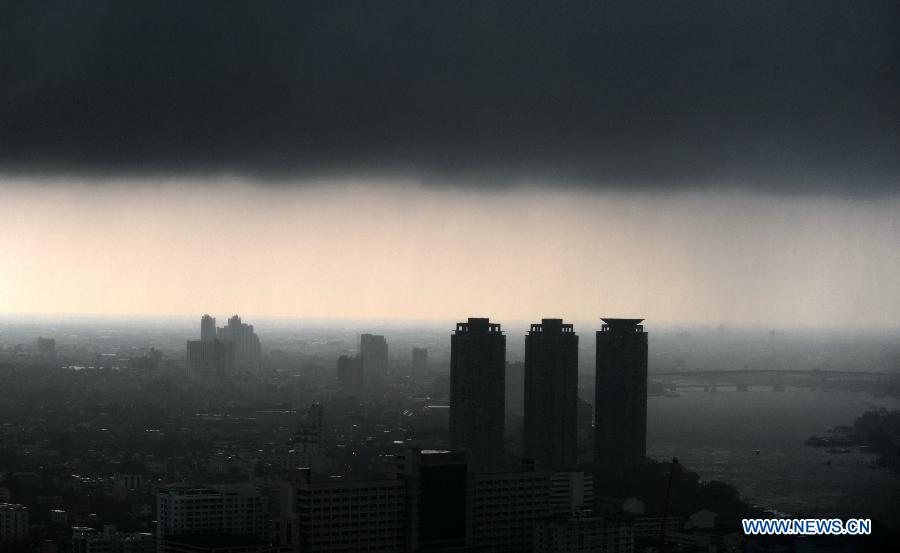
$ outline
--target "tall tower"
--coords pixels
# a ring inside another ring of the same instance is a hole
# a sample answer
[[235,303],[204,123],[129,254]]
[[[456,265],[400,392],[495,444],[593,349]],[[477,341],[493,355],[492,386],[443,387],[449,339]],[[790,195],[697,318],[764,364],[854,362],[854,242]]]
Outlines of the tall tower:
[[363,378],[369,382],[381,382],[385,377],[387,372],[388,358],[388,345],[384,336],[380,335],[362,334],[360,338],[360,359]]
[[577,461],[578,339],[571,324],[563,324],[563,319],[542,319],[541,324],[532,324],[525,340],[524,423],[524,452],[526,457],[534,458],[539,468],[560,471],[573,469]]
[[498,468],[504,464],[505,371],[506,336],[502,333],[500,324],[491,324],[488,318],[469,318],[467,323],[459,322],[451,339],[450,434],[450,449],[466,450],[468,467],[474,471]]
[[216,319],[208,314],[205,314],[201,319],[201,341],[210,341],[216,339]]
[[595,436],[595,460],[599,479],[615,477],[643,461],[646,453],[647,389],[648,339],[641,323],[643,319],[620,319],[604,318],[602,329],[596,333]]
[[259,370],[261,362],[261,347],[259,339],[254,330],[253,325],[242,323],[240,316],[236,314],[228,319],[227,326],[217,329],[217,337],[234,343],[235,367],[244,370]]

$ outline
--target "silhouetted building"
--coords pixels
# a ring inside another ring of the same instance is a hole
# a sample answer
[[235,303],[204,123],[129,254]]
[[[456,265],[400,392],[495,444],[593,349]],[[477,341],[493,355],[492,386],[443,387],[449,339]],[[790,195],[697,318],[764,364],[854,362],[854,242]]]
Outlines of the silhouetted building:
[[524,425],[524,456],[535,459],[540,469],[565,470],[571,469],[577,461],[578,339],[571,324],[563,324],[562,319],[542,319],[542,324],[533,324],[525,340]]
[[291,547],[293,551],[306,553],[351,552],[395,553],[405,551],[405,525],[406,521],[405,482],[399,479],[365,480],[347,480],[340,478],[313,479],[308,468],[297,468],[290,481],[282,483],[280,514],[277,520],[279,546]]
[[201,340],[206,341],[214,340],[217,336],[216,319],[207,314],[204,314],[201,319]]
[[464,452],[440,450],[412,450],[396,456],[397,474],[406,481],[407,517],[407,552],[455,551],[465,547],[467,536],[466,514],[467,470]]
[[36,347],[38,355],[45,360],[52,360],[56,358],[56,341],[52,338],[48,338],[38,337],[36,341]]
[[382,382],[387,373],[388,361],[388,345],[384,336],[368,334],[362,334],[360,338],[360,344],[359,357],[363,376],[366,382]]
[[133,357],[129,359],[129,363],[132,369],[137,370],[153,372],[159,370],[162,359],[162,353],[161,351],[151,347],[147,352],[139,356]]
[[473,471],[496,469],[504,464],[505,376],[506,339],[499,324],[491,324],[488,318],[469,318],[467,323],[459,322],[451,339],[450,436],[450,449],[466,451],[469,469]]
[[217,338],[234,343],[234,365],[236,369],[254,371],[259,369],[261,364],[261,347],[259,339],[255,333],[253,325],[242,323],[239,315],[235,315],[228,320],[227,326],[217,329]]
[[468,545],[475,550],[496,553],[531,553],[534,548],[535,525],[550,516],[550,499],[551,473],[524,470],[515,472],[474,473],[470,475],[467,493],[468,515],[470,520]]
[[596,333],[595,438],[595,461],[600,478],[613,478],[623,473],[630,467],[642,463],[646,454],[647,388],[648,343],[647,335],[643,330],[642,319],[622,319],[604,318],[602,329]]
[[299,422],[297,432],[293,441],[293,447],[299,453],[309,456],[318,453],[322,435],[323,411],[321,404],[314,402],[308,409],[304,418]]
[[206,379],[213,378],[224,378],[232,373],[234,365],[234,343],[229,341],[216,339],[208,341],[196,340],[187,341],[187,369],[189,377]]
[[341,355],[337,361],[337,378],[341,389],[346,392],[360,392],[363,386],[363,377],[362,364],[360,358],[355,356]]
[[427,349],[416,347],[412,349],[412,374],[416,376],[423,376],[427,371],[427,363],[428,353]]

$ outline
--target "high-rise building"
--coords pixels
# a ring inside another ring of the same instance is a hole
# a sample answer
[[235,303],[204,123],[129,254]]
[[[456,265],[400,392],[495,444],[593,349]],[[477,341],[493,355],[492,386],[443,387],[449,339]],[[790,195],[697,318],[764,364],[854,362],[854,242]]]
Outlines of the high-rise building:
[[188,375],[193,378],[212,379],[220,379],[226,377],[232,373],[234,365],[234,343],[220,339],[206,340],[193,340],[187,341],[187,365]]
[[646,454],[648,340],[641,323],[643,319],[622,319],[604,318],[601,330],[596,333],[595,435],[595,461],[599,479],[614,478],[634,466],[643,462]]
[[415,376],[423,376],[427,370],[428,360],[428,352],[426,348],[413,347],[412,352],[412,374]]
[[571,324],[563,324],[562,319],[542,319],[541,324],[532,324],[525,340],[524,427],[524,438],[523,443],[525,456],[535,460],[539,468],[561,471],[571,469],[577,463],[578,338]]
[[159,488],[157,495],[157,532],[159,551],[166,551],[166,541],[167,537],[207,534],[224,534],[254,538],[261,541],[269,539],[268,510],[267,500],[256,487],[248,484],[236,484],[211,487],[200,487],[181,485]]
[[504,464],[505,379],[506,339],[499,324],[490,323],[489,318],[469,318],[467,322],[459,322],[451,339],[450,434],[450,449],[466,451],[469,469],[473,471],[497,469]]
[[384,336],[380,335],[362,334],[360,338],[360,344],[359,357],[363,376],[367,382],[382,382],[387,373],[388,361],[388,345]]
[[261,364],[261,347],[259,339],[254,330],[254,326],[243,323],[237,314],[228,319],[227,326],[217,329],[217,338],[234,343],[234,364],[236,369],[254,371],[259,369]]
[[216,327],[216,319],[208,314],[205,314],[201,319],[201,340],[204,341],[215,340],[217,332]]

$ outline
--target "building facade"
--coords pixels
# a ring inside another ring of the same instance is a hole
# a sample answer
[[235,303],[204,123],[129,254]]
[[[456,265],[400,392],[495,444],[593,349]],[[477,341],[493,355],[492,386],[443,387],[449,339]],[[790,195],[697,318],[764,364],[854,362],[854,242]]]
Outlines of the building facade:
[[643,462],[646,454],[648,340],[641,324],[642,319],[621,319],[605,318],[601,330],[596,333],[595,433],[595,460],[598,476],[604,478],[615,478],[634,466]]
[[388,345],[384,336],[380,335],[362,334],[360,337],[359,360],[363,377],[367,383],[382,383],[387,374],[388,366]]
[[207,534],[227,534],[254,538],[258,540],[268,540],[270,536],[267,500],[256,487],[248,484],[236,484],[210,487],[197,487],[186,485],[178,485],[160,488],[157,493],[157,532],[159,551],[166,551],[166,537]]
[[223,379],[232,374],[234,367],[234,344],[228,341],[217,339],[211,340],[188,340],[186,347],[186,358],[188,377],[202,379]]
[[571,469],[577,463],[578,338],[571,324],[564,324],[562,319],[542,319],[541,324],[532,324],[525,341],[524,416],[524,435],[523,443],[525,456],[535,459],[538,468],[560,471]]
[[7,503],[0,503],[0,544],[25,540],[29,538],[29,513],[28,508],[21,504]]
[[365,480],[358,481],[335,478],[313,479],[308,468],[296,469],[291,479],[283,484],[278,529],[278,545],[295,551],[306,553],[356,552],[381,553],[397,553],[405,550],[406,522],[406,490],[404,481],[399,479]]
[[261,346],[260,341],[254,330],[253,325],[242,323],[240,316],[236,314],[228,319],[227,325],[217,330],[217,337],[222,340],[232,342],[234,346],[234,364],[236,369],[247,371],[256,371],[260,369],[261,363]]
[[467,323],[459,322],[451,339],[450,429],[450,449],[466,451],[469,470],[474,471],[490,470],[502,467],[504,463],[505,381],[506,338],[499,324],[493,324],[486,318],[469,318]]

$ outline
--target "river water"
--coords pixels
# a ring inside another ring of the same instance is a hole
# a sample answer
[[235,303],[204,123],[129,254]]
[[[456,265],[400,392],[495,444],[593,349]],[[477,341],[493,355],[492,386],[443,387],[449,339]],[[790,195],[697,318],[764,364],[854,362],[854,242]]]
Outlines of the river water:
[[660,460],[676,457],[689,469],[699,473],[703,480],[720,480],[736,487],[748,502],[787,513],[816,516],[867,517],[876,519],[895,528],[900,528],[900,477],[885,469],[871,467],[875,455],[861,453],[854,446],[848,454],[828,454],[825,449],[806,446],[803,441],[811,435],[823,435],[830,426],[851,424],[863,411],[879,407],[900,408],[900,400],[874,397],[865,393],[788,389],[783,392],[752,388],[747,392],[725,391],[714,392],[682,391],[680,397],[651,397],[648,403],[648,456]]

